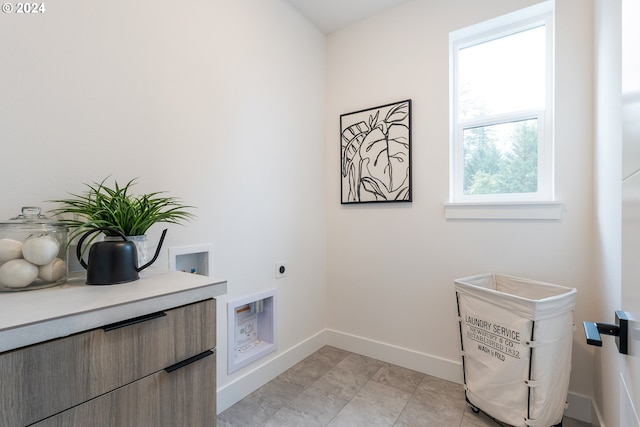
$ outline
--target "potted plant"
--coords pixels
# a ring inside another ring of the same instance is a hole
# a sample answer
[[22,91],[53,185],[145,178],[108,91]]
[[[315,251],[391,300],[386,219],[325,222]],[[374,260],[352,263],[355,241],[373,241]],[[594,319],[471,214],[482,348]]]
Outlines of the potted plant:
[[[81,194],[70,193],[73,198],[50,201],[56,203],[60,203],[62,207],[50,210],[53,214],[61,216],[61,221],[70,227],[69,241],[92,229],[107,227],[117,230],[126,236],[137,245],[141,265],[146,258],[146,232],[154,223],[167,223],[180,224],[193,218],[194,214],[187,211],[191,206],[184,205],[179,198],[163,196],[164,192],[155,192],[139,195],[132,194],[131,189],[137,178],[131,179],[122,187],[114,180],[113,187],[106,185],[107,177],[99,183],[85,184],[87,191]],[[107,238],[122,238],[116,233],[103,231]]]

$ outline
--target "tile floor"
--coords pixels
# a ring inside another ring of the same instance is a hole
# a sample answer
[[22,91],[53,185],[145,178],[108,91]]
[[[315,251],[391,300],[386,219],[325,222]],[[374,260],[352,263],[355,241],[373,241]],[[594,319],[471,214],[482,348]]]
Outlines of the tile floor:
[[[325,346],[287,371],[223,412],[217,418],[217,427],[306,427],[319,426],[342,427],[374,427],[378,426],[411,427],[484,427],[507,426],[491,419],[485,415],[473,413],[465,402],[463,389],[461,385],[329,346]],[[583,427],[589,424],[565,417],[562,427]]]

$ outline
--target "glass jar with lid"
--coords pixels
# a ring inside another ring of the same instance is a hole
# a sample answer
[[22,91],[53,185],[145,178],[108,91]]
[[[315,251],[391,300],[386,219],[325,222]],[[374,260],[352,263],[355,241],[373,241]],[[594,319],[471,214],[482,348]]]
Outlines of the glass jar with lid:
[[0,291],[16,291],[38,289],[57,285],[65,282],[68,276],[67,255],[68,229],[66,225],[52,220],[41,214],[41,209],[37,207],[23,207],[21,214],[14,218],[0,222]]

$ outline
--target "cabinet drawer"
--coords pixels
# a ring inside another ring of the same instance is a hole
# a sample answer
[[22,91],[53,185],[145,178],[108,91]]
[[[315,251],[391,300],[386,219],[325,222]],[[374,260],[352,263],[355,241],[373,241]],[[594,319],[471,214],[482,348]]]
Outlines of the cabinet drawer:
[[116,324],[0,354],[0,377],[3,391],[0,395],[0,425],[25,425],[35,422],[163,369],[178,362],[215,347],[215,300],[212,299],[172,309],[146,319],[138,318],[129,323]]
[[84,427],[89,426],[138,427],[142,426],[167,427],[185,426],[194,427],[215,427],[216,418],[215,395],[215,354],[209,353],[196,361],[171,372],[161,371],[85,403],[37,423],[33,427]]

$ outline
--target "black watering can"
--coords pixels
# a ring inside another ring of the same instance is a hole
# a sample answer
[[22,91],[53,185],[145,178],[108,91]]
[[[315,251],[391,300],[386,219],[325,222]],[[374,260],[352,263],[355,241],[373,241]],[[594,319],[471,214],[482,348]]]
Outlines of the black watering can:
[[[90,230],[81,237],[77,245],[76,254],[80,263],[87,271],[86,285],[107,285],[131,282],[139,279],[138,273],[155,262],[161,249],[167,230],[163,231],[155,253],[151,261],[140,267],[137,267],[137,250],[135,244],[127,239],[125,235],[116,229],[105,227]],[[122,237],[123,241],[109,241],[95,242],[89,249],[88,264],[82,258],[82,245],[87,237],[98,231],[109,231]]]

